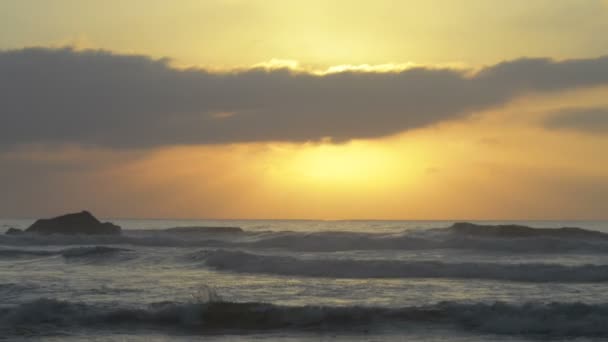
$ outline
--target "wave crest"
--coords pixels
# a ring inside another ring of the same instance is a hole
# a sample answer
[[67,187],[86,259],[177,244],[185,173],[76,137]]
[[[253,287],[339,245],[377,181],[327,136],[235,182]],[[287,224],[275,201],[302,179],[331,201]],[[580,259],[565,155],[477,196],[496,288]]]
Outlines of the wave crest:
[[594,265],[568,266],[553,264],[509,264],[487,263],[446,263],[434,261],[365,260],[351,259],[304,259],[288,256],[264,255],[254,254],[240,251],[222,250],[206,250],[193,254],[192,258],[204,261],[206,265],[215,269],[243,273],[258,273],[291,276],[344,278],[445,278],[502,280],[533,282],[601,282],[608,281],[608,265]]

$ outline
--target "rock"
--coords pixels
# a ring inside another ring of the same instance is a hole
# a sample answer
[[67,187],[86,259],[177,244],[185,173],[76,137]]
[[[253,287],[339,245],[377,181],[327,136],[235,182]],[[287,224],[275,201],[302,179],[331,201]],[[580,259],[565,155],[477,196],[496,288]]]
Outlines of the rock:
[[243,233],[243,229],[239,227],[225,227],[221,226],[217,227],[205,226],[185,226],[183,227],[179,227],[169,228],[165,229],[166,232],[177,233],[203,233],[228,234]]
[[10,227],[5,233],[5,234],[10,235],[16,235],[25,233],[23,231],[23,230],[12,227]]
[[49,219],[39,219],[25,231],[42,234],[120,234],[122,228],[109,222],[102,223],[89,212],[87,211],[81,211],[83,212],[68,214]]

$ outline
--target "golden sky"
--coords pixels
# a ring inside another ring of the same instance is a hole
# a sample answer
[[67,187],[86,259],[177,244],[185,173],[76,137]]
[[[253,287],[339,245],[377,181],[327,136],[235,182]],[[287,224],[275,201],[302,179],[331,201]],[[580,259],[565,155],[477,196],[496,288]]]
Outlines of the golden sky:
[[0,217],[31,217],[84,209],[106,217],[375,219],[607,219],[608,184],[608,57],[608,2],[598,0],[426,1],[243,1],[239,0],[177,1],[39,1],[17,0],[0,2],[0,86],[10,100],[0,106],[0,189]]
[[422,64],[463,63],[476,66],[525,56],[562,58],[593,57],[605,54],[608,44],[602,33],[608,31],[608,6],[603,0],[521,0],[499,1],[475,0],[406,0],[402,1],[382,0],[310,0],[304,1],[286,0],[181,0],[177,3],[166,0],[113,0],[99,1],[59,0],[53,1],[10,0],[0,3],[0,17],[3,27],[0,33],[0,48],[20,48],[24,46],[62,46],[68,44],[84,47],[108,49],[114,51],[172,58],[179,64],[212,67],[247,66],[276,58],[293,60],[321,67],[342,64],[376,64],[413,62]]

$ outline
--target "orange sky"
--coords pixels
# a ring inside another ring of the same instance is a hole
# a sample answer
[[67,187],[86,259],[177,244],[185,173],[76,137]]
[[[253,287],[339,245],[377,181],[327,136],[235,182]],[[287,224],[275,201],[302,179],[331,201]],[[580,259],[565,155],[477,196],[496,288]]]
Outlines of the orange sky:
[[[262,92],[263,101],[238,93],[250,75],[235,73],[226,102],[197,104],[196,95],[178,94],[193,103],[187,107],[156,104],[162,127],[151,136],[142,135],[141,142],[120,140],[125,131],[112,127],[103,134],[117,134],[116,142],[81,136],[97,133],[97,129],[70,117],[65,135],[49,136],[42,116],[12,130],[0,144],[1,217],[32,217],[85,209],[106,217],[373,219],[605,219],[608,190],[608,80],[607,69],[595,73],[567,74],[576,83],[553,90],[550,84],[524,88],[514,81],[513,90],[501,90],[517,72],[507,68],[495,91],[453,111],[441,108],[441,119],[417,122],[421,112],[410,111],[395,119],[410,102],[383,96],[393,88],[377,93],[378,81],[373,73],[412,77],[413,73],[399,74],[417,67],[426,72],[443,68],[470,75],[482,68],[526,56],[545,56],[568,68],[567,59],[593,60],[608,53],[608,45],[596,39],[608,21],[608,5],[601,1],[514,1],[505,5],[484,1],[447,1],[359,2],[351,3],[248,1],[197,2],[137,1],[125,3],[92,2],[84,13],[79,2],[59,1],[49,10],[45,2],[7,1],[0,5],[0,19],[7,19],[9,29],[0,32],[0,47],[6,55],[32,45],[51,49],[68,43],[76,47],[69,55],[77,59],[82,48],[100,48],[118,55],[169,56],[176,71],[188,65],[211,70],[248,70],[253,67],[291,68],[297,75],[280,82],[289,90],[269,88],[301,106],[289,107],[292,102]],[[300,97],[290,89],[303,89],[313,81],[342,97],[332,77],[310,81],[307,75],[327,75],[328,70],[334,73],[348,71],[365,75],[356,79],[355,94],[371,94],[363,110],[342,105],[362,99],[345,97],[336,102],[330,98]],[[196,126],[208,122],[196,120],[183,127],[177,112],[184,110],[204,113],[219,121],[246,120],[234,128],[218,125],[218,132],[201,130],[214,138],[197,137]],[[417,90],[401,82],[404,94],[421,91],[412,101],[423,101],[420,108],[435,111],[434,102],[447,103],[451,93],[433,87]],[[42,113],[46,118],[70,112],[77,101],[54,102],[30,93],[27,101],[47,104]],[[134,134],[157,122],[143,121],[129,127],[130,118],[121,113],[124,124]],[[377,120],[396,120],[403,128],[390,129],[390,123],[366,132]],[[330,120],[338,111],[348,130],[343,131]],[[27,23],[46,10],[50,11],[37,28]],[[6,126],[18,120],[4,109]],[[255,120],[265,110],[274,111],[270,119]],[[201,68],[186,76],[193,80],[200,78]],[[15,69],[1,69],[8,57],[0,56],[0,73]],[[99,126],[111,117],[100,111]],[[87,15],[99,9],[99,16],[92,22]],[[262,77],[264,82],[280,77],[272,73]],[[104,103],[119,103],[115,98],[103,98]],[[423,74],[413,87],[426,82]],[[62,20],[79,12],[70,23]],[[0,83],[13,91],[14,83]],[[563,25],[575,21],[581,25]]]

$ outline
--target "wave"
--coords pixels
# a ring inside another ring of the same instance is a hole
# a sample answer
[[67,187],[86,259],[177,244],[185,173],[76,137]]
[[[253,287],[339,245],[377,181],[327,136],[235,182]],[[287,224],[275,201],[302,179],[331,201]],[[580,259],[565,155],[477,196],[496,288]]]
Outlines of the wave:
[[23,258],[40,257],[56,255],[57,253],[52,251],[40,250],[16,249],[0,249],[0,259],[8,259]]
[[483,236],[489,237],[512,238],[539,237],[551,237],[575,239],[599,239],[608,240],[608,234],[602,232],[583,229],[575,227],[549,228],[534,228],[527,226],[511,224],[507,225],[484,225],[465,222],[457,222],[445,230],[449,233],[464,235]]
[[239,245],[250,248],[279,248],[291,250],[306,251],[386,250],[464,249],[490,251],[549,253],[578,252],[608,252],[608,234],[601,232],[569,227],[561,228],[534,228],[516,225],[480,225],[469,223],[456,223],[449,227],[426,230],[418,230],[387,234],[347,232],[316,232],[312,233],[292,232],[280,232],[264,235],[261,239]]
[[344,278],[434,278],[477,279],[530,282],[603,282],[608,281],[608,265],[594,265],[568,266],[551,264],[448,263],[429,261],[368,260],[346,259],[303,259],[290,256],[264,255],[254,254],[240,251],[220,250],[208,250],[194,253],[191,257],[196,260],[200,260],[213,269],[241,273],[256,273],[289,276]]
[[[133,231],[125,233],[121,235],[50,235],[28,234],[28,233],[17,235],[0,235],[0,245],[11,246],[61,246],[84,245],[126,245],[156,247],[199,247],[218,246],[223,245],[225,241],[218,239],[210,239],[205,237],[205,234],[192,234],[174,233],[162,231]],[[223,234],[210,234],[215,237]]]
[[85,247],[77,247],[58,250],[42,250],[20,249],[0,249],[0,259],[4,258],[8,259],[40,257],[57,256],[59,255],[67,259],[81,258],[100,257],[111,255],[115,255],[122,252],[130,252],[133,250],[103,246],[87,246]]
[[277,248],[300,251],[313,251],[322,252],[355,250],[388,250],[411,249],[423,249],[440,247],[440,241],[436,240],[435,236],[418,234],[417,233],[383,234],[348,232],[329,232],[322,232],[307,233],[297,232],[280,232],[269,234],[265,234],[252,241],[239,243],[238,246],[250,248]]
[[187,233],[191,234],[195,233],[202,234],[239,234],[244,233],[243,229],[239,227],[214,226],[213,226],[181,226],[179,227],[167,228],[162,231],[173,233]]
[[260,303],[241,303],[221,302],[199,303],[158,303],[139,308],[95,305],[47,299],[40,299],[30,302],[0,309],[0,330],[6,337],[24,331],[48,334],[68,328],[86,328],[120,330],[147,329],[187,331],[191,333],[223,333],[227,331],[250,332],[279,330],[332,331],[351,330],[359,328],[372,329],[378,326],[389,325],[411,328],[415,324],[438,324],[469,331],[497,334],[531,335],[553,337],[608,337],[608,325],[604,324],[608,316],[608,304],[554,303],[549,304],[529,303],[518,305],[497,302],[492,304],[485,303],[469,304],[446,302],[428,306],[396,308],[307,306],[282,306]]
[[127,249],[110,247],[104,246],[92,246],[90,247],[78,247],[66,249],[59,252],[64,258],[76,258],[93,257],[97,257],[109,255],[114,255],[118,253],[125,252],[131,252],[132,250]]
[[34,234],[0,235],[0,245],[18,246],[89,245],[123,245],[169,247],[212,247],[217,248],[280,249],[307,252],[327,252],[357,250],[421,250],[444,249],[469,250],[485,252],[532,253],[608,253],[608,234],[577,228],[534,228],[512,225],[486,226],[467,223],[457,223],[448,228],[409,231],[398,233],[373,233],[328,231],[318,232],[271,231],[261,232],[242,231],[227,227],[219,233],[218,228],[200,227],[181,227],[163,230],[125,231],[120,236],[112,235],[101,236],[63,235],[42,236]]

